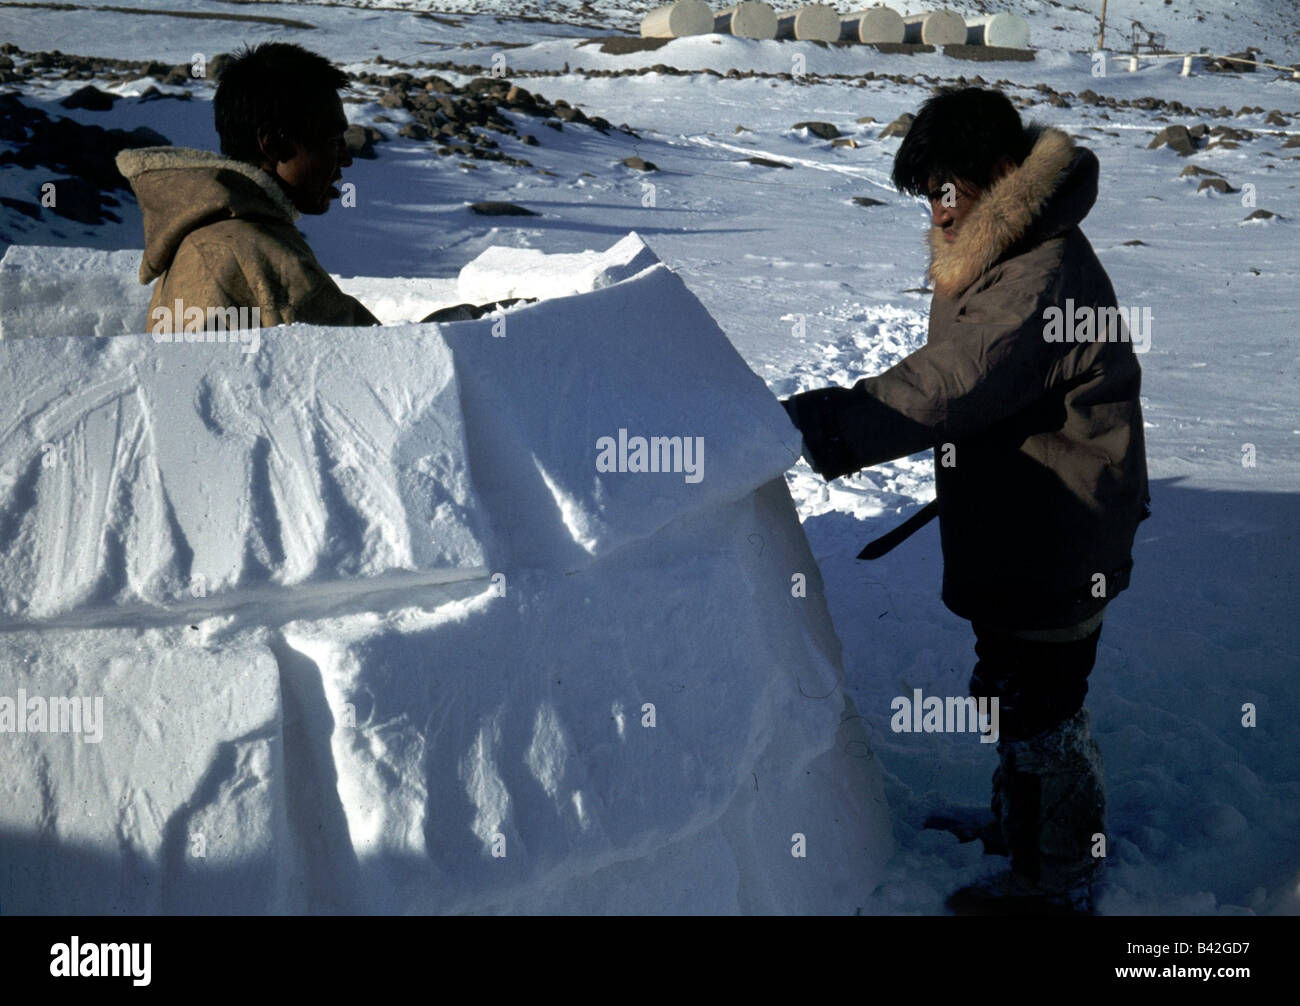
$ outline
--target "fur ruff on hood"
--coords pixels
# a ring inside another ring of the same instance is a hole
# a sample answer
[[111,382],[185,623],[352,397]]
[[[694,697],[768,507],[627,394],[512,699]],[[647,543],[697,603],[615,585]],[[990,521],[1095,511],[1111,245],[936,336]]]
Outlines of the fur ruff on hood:
[[124,149],[116,159],[118,169],[129,182],[148,171],[187,169],[210,169],[235,171],[253,181],[292,222],[300,218],[301,214],[273,178],[261,168],[217,153],[189,148],[169,146]]
[[212,309],[249,308],[259,311],[257,323],[265,327],[294,323],[356,327],[380,324],[370,311],[342,290],[321,265],[294,223],[300,215],[276,178],[252,165],[204,151],[167,147],[124,151],[116,160],[120,171],[128,178],[140,208],[144,234],[140,281],[155,283],[148,316],[152,322],[159,307],[167,308],[176,332],[181,320],[177,302],[204,310],[207,324],[212,324]]
[[302,216],[273,177],[256,166],[211,152],[179,147],[152,147],[123,150],[115,160],[119,170],[132,186],[143,215],[145,248],[140,270],[140,283],[148,283],[168,270],[181,243],[192,231],[219,220],[232,218],[281,220],[291,224]]
[[952,242],[944,241],[942,227],[931,227],[928,237],[931,253],[930,276],[935,292],[946,297],[956,297],[999,260],[1008,249],[1025,236],[1061,183],[1076,154],[1076,147],[1071,137],[1058,128],[1033,128],[1036,135],[1031,151],[1021,164],[994,183],[972,209]]

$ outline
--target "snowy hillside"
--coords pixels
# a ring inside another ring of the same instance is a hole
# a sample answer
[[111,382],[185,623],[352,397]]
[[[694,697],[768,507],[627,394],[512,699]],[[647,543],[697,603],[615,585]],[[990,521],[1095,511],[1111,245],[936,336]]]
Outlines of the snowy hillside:
[[[956,10],[1016,10],[1030,20],[1033,61],[974,62],[949,55],[704,36],[632,51],[590,40],[634,33],[645,2],[500,2],[252,3],[176,0],[158,8],[200,17],[0,6],[0,41],[12,43],[0,75],[26,112],[0,102],[3,122],[65,119],[106,130],[152,129],[174,144],[215,149],[210,82],[168,72],[198,52],[210,57],[246,41],[293,40],[324,53],[354,75],[347,116],[384,136],[344,171],[359,200],[301,224],[322,263],[388,323],[416,319],[432,306],[486,292],[466,266],[492,247],[555,255],[607,250],[635,231],[704,309],[773,397],[880,372],[925,342],[928,209],[888,183],[898,139],[881,131],[944,83],[997,84],[1029,119],[1062,127],[1100,158],[1100,198],[1082,226],[1124,303],[1153,308],[1152,346],[1140,357],[1154,516],[1138,529],[1133,587],[1109,609],[1087,700],[1106,766],[1111,836],[1103,914],[1232,914],[1300,912],[1300,683],[1300,335],[1299,331],[1300,81],[1278,71],[1180,74],[1181,60],[1093,61],[1098,3],[962,3]],[[933,525],[876,563],[856,562],[858,549],[934,497],[932,460],[920,454],[825,485],[805,464],[762,458],[696,526],[676,528],[697,543],[733,524],[748,536],[780,507],[761,492],[783,467],[836,631],[803,647],[813,653],[843,648],[844,694],[857,706],[880,777],[893,836],[859,822],[882,861],[863,855],[861,877],[827,879],[819,905],[868,914],[936,914],[949,891],[999,867],[977,847],[921,825],[934,810],[985,804],[995,758],[972,736],[893,733],[889,701],[899,694],[963,695],[974,659],[971,629],[940,604],[938,534]],[[57,640],[13,619],[27,606],[66,617],[52,631],[94,631],[106,666],[144,631],[201,677],[205,661],[244,660],[251,704],[222,728],[251,742],[232,778],[274,779],[255,748],[276,716],[274,676],[311,684],[295,701],[305,758],[337,767],[339,803],[330,807],[329,855],[343,862],[358,835],[395,850],[382,869],[432,861],[421,821],[391,819],[380,793],[382,743],[321,741],[319,716],[334,702],[373,703],[375,722],[392,717],[395,759],[411,767],[434,732],[399,720],[403,701],[428,718],[438,699],[411,682],[428,639],[466,646],[522,708],[541,709],[540,684],[500,672],[494,637],[565,620],[566,605],[586,590],[623,621],[592,638],[626,673],[599,711],[607,721],[617,699],[632,731],[634,674],[619,662],[653,635],[631,612],[675,626],[689,605],[660,609],[625,582],[655,573],[654,554],[632,545],[609,556],[608,579],[558,576],[566,594],[504,620],[458,596],[406,616],[311,610],[274,641],[230,630],[212,613],[198,647],[175,625],[130,631],[78,622],[32,571],[6,568],[5,653],[34,653],[58,674]],[[528,807],[547,838],[547,884],[456,896],[459,908],[534,911],[582,846],[580,812],[599,820],[606,849],[636,850],[691,834],[697,864],[717,861],[731,822],[756,813],[712,778],[706,809],[630,835],[619,793],[597,809],[560,806],[525,762],[533,736],[551,737],[547,717],[520,723],[505,788],[537,788]],[[70,169],[17,156],[32,135],[0,132],[0,250],[12,244],[138,252],[142,222],[129,191],[100,187],[78,218],[39,207],[41,183]],[[1260,49],[1271,62],[1300,63],[1300,9],[1273,0],[1110,0],[1107,48],[1124,51],[1130,18],[1165,34],[1173,51]],[[61,305],[65,325],[130,327],[126,296],[103,304],[134,277],[121,258],[69,305],[76,275],[18,247],[0,269],[0,351],[17,360],[14,328]],[[478,129],[497,146],[426,137],[419,103],[391,96],[403,71],[462,102],[499,56],[509,80],[546,100],[544,112],[501,104],[510,132]],[[608,525],[581,520],[603,512],[574,478],[532,484],[532,499],[572,501],[577,524],[557,516],[539,553],[551,556],[565,528],[569,559],[622,528],[663,535],[681,487]],[[182,548],[161,556],[86,555],[117,572],[83,579],[76,601],[164,603]],[[782,707],[754,678],[707,679],[728,702],[745,695],[756,737],[725,733],[693,762],[701,771],[755,764]],[[390,516],[355,528],[372,572],[423,569],[400,522]],[[585,880],[570,888],[575,909],[702,911],[725,903],[720,889],[654,903],[609,901],[622,887]],[[730,556],[729,574],[685,562],[683,590],[725,598],[773,556]],[[284,584],[318,581],[329,550],[282,542]],[[664,375],[654,394],[672,409],[705,408],[716,388]],[[0,543],[24,542],[22,493],[5,482]],[[1169,125],[1205,126],[1188,154],[1151,143]],[[117,97],[105,111],[59,104],[88,82]],[[473,548],[495,546],[471,535],[440,563],[478,567]],[[259,514],[223,514],[259,552]],[[482,216],[470,206],[506,200],[537,215]],[[462,756],[480,736],[466,718],[447,738]],[[142,844],[165,861],[180,840],[159,831]],[[821,719],[795,735],[813,756],[828,727]],[[398,777],[415,808],[414,779],[465,791],[411,769]],[[241,438],[239,399],[212,398]],[[258,813],[294,813],[268,785]],[[732,910],[797,901],[785,888]],[[139,514],[166,526],[158,500]],[[652,346],[679,333],[641,329]],[[106,356],[94,381],[118,381]],[[1241,725],[1245,703],[1258,710],[1258,726]],[[550,650],[544,670],[570,680]],[[225,700],[217,689],[195,699],[216,708]],[[75,67],[39,53],[90,57]],[[550,400],[579,400],[563,385]],[[542,420],[516,415],[519,432]],[[719,620],[695,629],[726,635]]]
[[[317,14],[309,8],[343,6],[377,12],[401,11],[431,15],[425,27],[431,36],[444,36],[450,46],[476,37],[485,20],[495,24],[496,38],[512,41],[565,33],[567,28],[637,33],[642,15],[661,5],[659,0],[500,0],[353,0],[341,5],[335,0],[302,0],[296,3],[278,3],[271,0],[245,0],[239,9],[308,22],[333,20],[330,13]],[[1126,49],[1132,20],[1165,34],[1171,51],[1198,51],[1202,45],[1240,49],[1252,44],[1279,58],[1300,53],[1300,32],[1292,5],[1282,0],[1219,0],[1210,4],[1187,0],[1108,0],[1109,47]],[[945,4],[930,4],[907,0],[888,5],[904,14],[946,7],[964,15],[1010,12],[1029,19],[1037,46],[1078,50],[1095,46],[1100,0],[969,0]],[[165,10],[189,11],[231,9],[210,0],[179,0],[165,4]],[[828,5],[845,14],[875,5],[870,1],[828,0]],[[798,4],[776,3],[778,9],[794,8]],[[718,11],[728,4],[714,2],[713,8]]]
[[[307,0],[290,4],[261,0],[172,0],[149,7],[96,0],[75,0],[70,8],[0,7],[5,39],[25,47],[54,48],[77,54],[179,61],[196,51],[231,49],[236,39],[291,38],[343,61],[358,60],[376,52],[412,59],[447,53],[463,61],[474,50],[495,45],[522,46],[558,38],[639,34],[641,15],[660,5],[657,0],[521,0],[507,4],[499,0]],[[1106,47],[1115,52],[1128,51],[1134,21],[1163,34],[1170,52],[1239,51],[1253,45],[1274,61],[1287,64],[1300,61],[1300,33],[1293,4],[1285,0],[1222,0],[1200,4],[1187,0],[1108,0]],[[902,14],[945,6],[965,14],[1015,12],[1029,21],[1033,48],[1091,52],[1097,45],[1100,1],[1060,2],[1056,0],[973,0],[954,4],[891,3]],[[836,0],[829,5],[846,14],[873,5]],[[111,6],[119,9],[88,19],[81,9]],[[339,34],[342,50],[334,51],[328,40]],[[112,17],[113,32],[102,31],[103,18]],[[777,9],[798,6],[778,3]]]

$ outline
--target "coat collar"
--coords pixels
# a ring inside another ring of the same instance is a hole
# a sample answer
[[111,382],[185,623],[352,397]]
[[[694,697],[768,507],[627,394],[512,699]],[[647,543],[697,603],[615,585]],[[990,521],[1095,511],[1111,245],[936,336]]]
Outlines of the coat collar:
[[148,283],[168,270],[182,241],[194,230],[221,220],[234,219],[295,222],[301,215],[273,177],[256,166],[210,152],[177,147],[155,147],[123,150],[115,159],[119,170],[131,185],[141,211],[145,245],[140,270],[140,283]]
[[256,184],[278,210],[291,222],[298,220],[301,214],[277,183],[268,173],[254,165],[211,152],[181,147],[162,146],[122,150],[115,159],[118,169],[130,182],[147,172],[161,170],[229,170],[242,175]]
[[928,236],[931,253],[930,277],[936,294],[955,298],[999,260],[1008,249],[1025,236],[1063,180],[1065,172],[1075,157],[1076,149],[1071,137],[1059,129],[1047,127],[1035,130],[1037,135],[1029,154],[1020,165],[993,184],[970,212],[953,243],[944,241],[941,227],[932,227]]

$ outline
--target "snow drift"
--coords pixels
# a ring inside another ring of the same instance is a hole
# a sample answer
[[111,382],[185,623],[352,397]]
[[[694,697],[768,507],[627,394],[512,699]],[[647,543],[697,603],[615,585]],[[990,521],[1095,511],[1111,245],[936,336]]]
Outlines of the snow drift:
[[[843,692],[839,649],[815,566],[782,476],[798,453],[785,414],[682,282],[632,235],[607,252],[564,257],[494,248],[466,269],[462,290],[527,290],[541,302],[476,322],[347,330],[293,326],[263,331],[255,352],[237,343],[156,343],[150,335],[93,336],[106,316],[93,305],[105,290],[129,288],[120,254],[91,268],[62,248],[61,293],[7,317],[0,388],[0,773],[0,902],[8,912],[852,912],[878,882],[891,845],[889,817],[865,732]],[[41,287],[7,256],[6,290]]]

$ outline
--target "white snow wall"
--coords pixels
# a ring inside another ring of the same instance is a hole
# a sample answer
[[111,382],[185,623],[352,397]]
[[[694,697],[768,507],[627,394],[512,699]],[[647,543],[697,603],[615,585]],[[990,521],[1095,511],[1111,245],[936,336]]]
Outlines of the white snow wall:
[[[889,816],[867,738],[841,688],[840,654],[816,567],[781,475],[798,450],[783,410],[682,283],[632,235],[604,254],[588,256],[589,289],[477,322],[345,330],[294,326],[264,331],[255,354],[236,343],[157,343],[148,335],[25,338],[0,343],[0,905],[6,913],[225,912],[851,912],[877,883],[891,848]],[[679,472],[597,471],[597,439],[642,436],[703,437],[701,479]],[[475,265],[475,282],[511,281],[512,253],[498,249]],[[85,699],[79,733],[66,700]],[[566,255],[555,281],[575,274]]]

